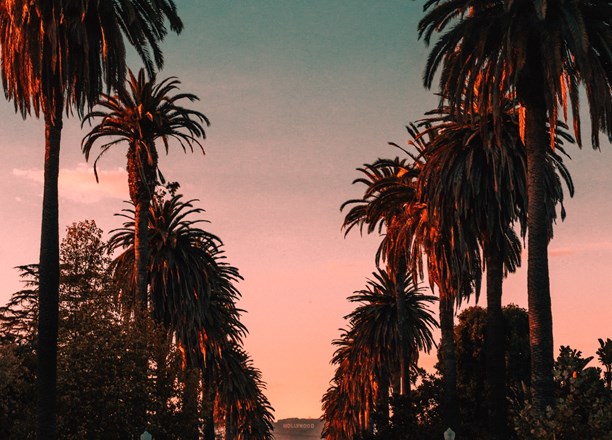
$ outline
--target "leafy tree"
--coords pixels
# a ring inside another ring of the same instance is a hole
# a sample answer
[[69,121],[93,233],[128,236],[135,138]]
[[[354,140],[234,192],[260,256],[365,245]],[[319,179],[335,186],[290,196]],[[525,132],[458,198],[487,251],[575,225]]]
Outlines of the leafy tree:
[[515,429],[519,438],[546,439],[553,437],[560,440],[579,439],[612,439],[612,394],[606,389],[598,368],[586,367],[594,357],[583,358],[581,352],[566,346],[561,346],[553,371],[555,382],[555,409],[548,408],[544,418],[531,404],[527,404],[523,410],[519,412],[515,420]]
[[81,116],[85,108],[96,102],[105,82],[107,90],[121,86],[126,72],[126,50],[124,38],[134,47],[149,70],[163,65],[163,59],[159,44],[167,33],[165,22],[167,18],[173,31],[180,32],[182,25],[172,0],[123,0],[107,2],[68,0],[61,2],[15,0],[0,3],[0,51],[2,59],[0,71],[6,96],[25,117],[33,110],[37,118],[42,112],[45,122],[45,153],[43,205],[40,257],[40,310],[38,348],[38,438],[56,438],[56,397],[59,276],[58,186],[60,144],[63,111],[69,114],[73,107]]
[[156,141],[161,140],[168,154],[170,140],[177,140],[185,153],[189,148],[193,153],[194,145],[204,151],[198,138],[206,137],[202,123],[209,124],[203,113],[183,107],[181,101],[185,100],[194,101],[199,99],[194,95],[186,93],[176,93],[180,83],[174,76],[157,83],[154,74],[147,80],[144,69],[141,69],[136,78],[130,70],[129,91],[121,87],[115,96],[103,94],[97,110],[92,111],[84,117],[83,124],[92,120],[100,120],[83,139],[82,150],[88,160],[95,143],[111,138],[108,142],[101,145],[101,151],[94,164],[97,179],[97,162],[103,154],[116,144],[125,142],[128,146],[127,162],[129,190],[130,198],[135,208],[134,243],[134,266],[135,286],[142,311],[148,308],[147,280],[147,267],[150,249],[147,241],[150,203],[158,183],[164,181],[158,167],[158,156]]
[[[178,427],[177,414],[181,402],[178,378],[181,374],[179,350],[169,346],[165,332],[150,319],[123,323],[118,308],[113,301],[114,284],[107,268],[111,262],[107,244],[101,239],[102,232],[93,221],[84,221],[70,225],[61,247],[61,300],[60,353],[58,359],[61,374],[58,378],[60,395],[58,428],[61,438],[129,438],[140,435],[145,427],[159,438],[167,438]],[[140,369],[140,359],[152,359],[143,375]]]
[[24,284],[25,289],[12,294],[7,304],[0,308],[0,343],[16,343],[19,345],[25,345],[30,344],[33,349],[36,344],[38,313],[38,265],[32,264],[17,267],[21,279]]
[[65,237],[62,241],[60,251],[61,301],[62,309],[69,313],[73,308],[82,309],[83,305],[94,302],[103,302],[102,309],[111,309],[111,280],[107,270],[112,259],[108,252],[107,243],[102,240],[103,231],[99,228],[94,220],[84,220],[68,226]]
[[0,345],[0,438],[7,439],[15,438],[24,439],[34,438],[35,405],[34,407],[36,391],[34,386],[36,374],[36,364],[35,353],[31,344],[10,343],[2,341]]
[[[166,331],[150,319],[136,322],[123,323],[111,293],[113,288],[107,269],[109,260],[106,243],[101,240],[102,232],[92,220],[70,225],[61,247],[62,270],[60,300],[61,325],[59,331],[60,350],[58,360],[59,409],[58,430],[61,438],[72,439],[134,438],[146,428],[160,439],[176,438],[186,424],[197,425],[198,413],[184,417],[182,413],[183,399],[181,357],[178,349],[168,344]],[[37,304],[37,289],[36,266],[29,266],[31,276],[26,279],[31,288],[14,294],[8,305],[0,311],[0,318],[12,318],[0,329],[0,376],[3,380],[0,390],[0,405],[3,409],[0,418],[0,437],[5,438],[33,438],[35,431],[34,420],[35,396],[33,384],[35,380],[35,361],[33,340],[36,334],[34,321]],[[152,359],[145,374],[141,374],[139,360]]]
[[441,398],[443,391],[443,382],[439,373],[430,374],[421,368],[417,373],[418,386],[416,388],[413,397],[414,406],[418,429],[418,435],[414,438],[436,440],[440,438],[440,433],[445,431],[447,428],[443,422],[441,403]]
[[[463,427],[464,436],[474,440],[490,438],[486,423],[487,408],[483,396],[487,371],[486,340],[487,311],[479,307],[470,307],[459,314],[458,321],[454,331],[454,337],[457,350],[457,380],[460,399],[461,419],[471,421]],[[513,305],[503,307],[503,323],[504,335],[503,349],[505,360],[505,382],[509,398],[512,402],[511,409],[516,412],[524,407],[526,396],[524,392],[529,382],[530,372],[528,322],[527,311]],[[442,419],[442,405],[443,385],[440,373],[441,365],[437,364],[435,373],[428,373],[420,368],[417,372],[417,386],[413,394],[414,410],[417,424],[413,438],[437,440],[446,427]]]
[[[491,358],[486,354],[489,347],[487,343],[487,311],[479,307],[471,307],[460,313],[455,331],[458,365],[458,388],[461,399],[461,418],[471,422],[464,426],[464,435],[472,439],[487,439],[496,434],[491,434],[491,428],[487,423],[488,403],[480,397],[485,393],[489,369],[487,364]],[[503,338],[500,342],[504,362],[503,375],[504,387],[507,391],[508,397],[514,404],[513,409],[520,408],[524,405],[525,396],[523,390],[529,382],[529,331],[526,311],[514,305],[504,306],[501,325]],[[501,429],[509,423],[505,420],[496,428]],[[505,437],[511,433],[504,433]]]
[[612,139],[612,77],[609,67],[612,63],[612,29],[609,24],[612,11],[609,2],[520,0],[513,1],[489,0],[478,2],[470,0],[429,0],[425,5],[426,14],[419,24],[419,36],[429,43],[434,32],[444,32],[431,50],[424,75],[425,87],[431,87],[436,72],[440,69],[440,92],[449,102],[452,113],[492,114],[498,146],[502,139],[503,100],[508,95],[519,105],[521,134],[525,147],[527,161],[528,229],[528,292],[532,362],[532,382],[534,405],[542,413],[553,401],[553,351],[552,322],[547,250],[549,222],[545,174],[547,149],[554,147],[558,110],[561,106],[566,120],[568,102],[572,109],[574,133],[580,146],[579,86],[584,84],[590,115],[593,147],[598,148],[600,128]]

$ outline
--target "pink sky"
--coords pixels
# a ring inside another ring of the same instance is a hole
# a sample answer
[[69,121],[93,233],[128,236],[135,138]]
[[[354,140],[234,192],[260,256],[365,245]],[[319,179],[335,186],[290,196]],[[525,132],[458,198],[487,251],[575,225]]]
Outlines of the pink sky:
[[[397,154],[386,142],[406,142],[405,125],[435,105],[436,99],[420,85],[426,50],[416,39],[415,25],[421,15],[419,2],[387,1],[381,3],[346,1],[283,2],[279,1],[216,3],[203,9],[194,1],[180,0],[176,3],[186,22],[185,34],[167,40],[164,76],[177,75],[183,82],[183,89],[201,97],[198,108],[211,119],[205,155],[184,155],[176,148],[160,165],[168,180],[179,180],[187,197],[199,198],[211,230],[224,240],[229,261],[240,269],[245,279],[239,286],[243,296],[240,306],[248,311],[243,320],[251,332],[245,344],[268,383],[268,396],[276,410],[276,417],[320,417],[320,400],[333,374],[331,340],[339,336],[338,328],[345,326],[342,317],[352,309],[345,298],[362,287],[374,268],[373,255],[378,239],[352,234],[343,239],[341,202],[361,195],[362,189],[351,185],[359,165]],[[567,201],[568,219],[557,226],[550,254],[555,341],[594,355],[598,337],[612,337],[612,269],[611,146],[604,142],[601,153],[569,147],[573,160],[568,163],[577,188],[575,199]],[[39,245],[43,127],[40,121],[22,121],[7,102],[0,104],[3,159],[0,164],[3,245],[0,249],[0,272],[3,282],[0,303],[20,287],[14,266],[37,261]],[[100,161],[101,183],[97,185],[90,165],[85,164],[79,148],[82,135],[77,119],[65,123],[61,168],[61,230],[74,221],[93,218],[107,232],[121,223],[112,214],[119,211],[128,195],[125,174],[125,152],[121,147]],[[507,281],[504,301],[526,306],[525,269]],[[432,358],[423,357],[423,365],[432,366]]]

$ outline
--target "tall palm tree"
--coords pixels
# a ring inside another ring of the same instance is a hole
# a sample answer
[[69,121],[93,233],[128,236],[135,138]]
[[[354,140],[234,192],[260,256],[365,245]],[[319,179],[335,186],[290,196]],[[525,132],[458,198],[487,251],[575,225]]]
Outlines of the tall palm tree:
[[[398,310],[396,298],[398,290],[395,284],[395,278],[385,270],[379,269],[367,283],[366,289],[358,291],[348,300],[358,304],[355,310],[345,317],[349,322],[349,330],[344,332],[340,338],[332,343],[338,347],[331,361],[337,366],[336,372],[330,388],[323,398],[324,419],[325,423],[324,431],[327,439],[351,438],[355,434],[371,430],[373,426],[372,415],[376,409],[387,413],[382,415],[385,420],[388,416],[388,405],[389,379],[400,374],[401,354],[399,338]],[[411,368],[415,367],[419,351],[429,352],[434,344],[431,330],[438,325],[427,306],[437,298],[422,293],[409,275],[402,286],[406,307],[406,314],[412,363]]]
[[[508,94],[519,104],[521,111],[520,125],[527,157],[528,229],[528,296],[532,361],[532,393],[534,406],[540,412],[553,403],[553,352],[552,321],[547,249],[549,223],[547,213],[545,174],[547,149],[554,146],[555,128],[560,106],[566,120],[568,101],[572,109],[574,133],[580,146],[579,86],[584,85],[590,114],[593,148],[599,148],[599,130],[604,131],[612,139],[612,5],[604,1],[487,0],[478,2],[470,0],[429,0],[425,5],[426,14],[419,24],[419,36],[429,43],[434,32],[446,31],[434,45],[429,56],[424,75],[425,87],[431,87],[437,70],[441,70],[440,87],[442,96],[448,97],[453,112],[459,112],[461,106],[470,113],[492,114],[498,143],[502,140],[502,99]],[[465,89],[456,84],[466,84]]]
[[273,440],[273,409],[263,392],[266,386],[262,379],[261,371],[256,368],[248,354],[239,346],[235,344],[227,344],[218,360],[216,372],[216,385],[217,405],[225,417],[225,440],[251,439],[256,440]]
[[[155,320],[161,323],[180,340],[185,350],[185,362],[191,366],[201,366],[203,361],[199,343],[199,333],[205,329],[207,341],[219,343],[227,338],[228,330],[233,342],[239,343],[246,330],[239,320],[239,310],[234,307],[234,302],[240,295],[234,284],[242,278],[236,268],[225,263],[221,239],[198,226],[205,220],[192,218],[202,213],[202,209],[194,207],[195,200],[184,201],[181,194],[169,197],[155,196],[149,209],[149,221],[146,239],[152,250],[146,263],[150,293],[151,313]],[[111,249],[124,251],[112,262],[111,269],[121,286],[121,304],[133,312],[141,306],[134,286],[135,280],[135,210],[125,208],[120,215],[126,219],[122,228],[114,230],[108,244]]]
[[208,120],[202,113],[181,106],[181,101],[188,100],[192,102],[199,99],[194,95],[187,93],[175,93],[180,83],[176,78],[171,77],[157,83],[153,74],[148,81],[142,68],[136,78],[130,70],[129,91],[122,88],[113,96],[103,94],[96,110],[90,112],[83,118],[83,124],[92,120],[100,120],[83,139],[82,148],[87,160],[97,142],[110,138],[111,140],[99,146],[101,150],[94,164],[97,179],[97,161],[114,145],[125,142],[128,147],[127,162],[129,190],[130,197],[135,209],[135,226],[134,237],[136,288],[142,309],[146,311],[148,298],[147,287],[147,267],[149,248],[147,240],[149,215],[149,207],[157,184],[164,181],[158,167],[158,155],[156,141],[161,140],[167,153],[169,149],[169,141],[173,139],[178,141],[184,152],[188,149],[193,152],[195,145],[204,151],[199,139],[206,137],[202,123],[209,124]]
[[6,95],[25,118],[33,111],[37,118],[42,112],[45,122],[45,155],[40,254],[40,310],[38,348],[38,386],[38,438],[56,438],[56,383],[59,271],[58,190],[59,160],[63,112],[75,108],[80,116],[86,107],[96,102],[105,83],[107,90],[121,86],[126,74],[126,48],[124,38],[134,47],[149,70],[163,65],[163,58],[159,43],[168,32],[164,21],[168,20],[173,31],[180,32],[183,26],[172,0],[121,0],[110,2],[83,1],[79,0],[49,1],[12,0],[0,2],[0,51],[2,59],[0,71]]
[[[506,438],[505,360],[503,351],[504,339],[502,308],[502,285],[504,274],[515,271],[520,264],[521,245],[512,225],[519,223],[523,231],[527,215],[527,162],[520,138],[518,119],[510,102],[504,102],[502,139],[499,143],[492,137],[482,137],[487,125],[491,126],[488,133],[493,133],[491,115],[484,119],[477,115],[456,116],[446,106],[433,111],[420,124],[423,129],[422,136],[432,133],[431,140],[426,146],[428,159],[420,174],[419,190],[427,194],[423,197],[428,200],[429,215],[439,218],[439,228],[444,230],[461,224],[459,246],[466,247],[466,252],[480,247],[483,251],[487,280],[487,303],[486,358],[490,437]],[[573,196],[573,186],[571,178],[561,159],[563,140],[574,141],[563,129],[557,130],[556,151],[549,151],[547,159],[547,176],[546,185],[551,233],[557,203],[561,204],[561,217],[565,216],[561,178],[565,181]]]
[[[345,235],[357,226],[363,231],[365,225],[368,233],[385,230],[385,234],[378,251],[377,260],[384,259],[389,261],[388,267],[390,274],[394,279],[398,294],[393,296],[397,302],[398,312],[397,317],[399,330],[400,370],[400,389],[395,391],[402,395],[408,395],[410,386],[409,373],[412,362],[411,356],[409,331],[406,313],[406,301],[404,295],[408,272],[406,259],[403,255],[398,258],[394,258],[393,250],[396,243],[402,239],[397,235],[401,230],[401,224],[406,221],[405,214],[405,205],[415,203],[416,193],[414,187],[415,180],[418,175],[418,170],[407,165],[405,161],[398,158],[394,161],[379,161],[372,165],[366,163],[363,168],[357,169],[366,176],[357,179],[352,183],[361,183],[367,185],[363,198],[349,200],[341,205],[341,210],[348,206],[352,205],[344,220]],[[399,179],[406,184],[398,191],[387,191],[389,181],[395,181]]]
[[[362,228],[367,224],[367,232],[381,231],[385,225],[387,229],[377,255],[377,259],[386,259],[393,270],[403,274],[407,270],[423,278],[425,260],[427,265],[430,285],[439,289],[439,299],[441,337],[440,352],[442,360],[444,383],[444,412],[447,426],[455,426],[458,422],[458,402],[456,388],[456,365],[453,333],[455,302],[460,303],[462,298],[467,298],[474,291],[478,294],[481,274],[478,250],[465,251],[465,247],[458,246],[459,233],[455,225],[447,231],[441,231],[437,224],[438,218],[428,216],[427,201],[421,198],[417,191],[420,172],[427,160],[426,147],[433,130],[426,135],[419,135],[419,128],[412,124],[407,127],[412,139],[410,143],[416,148],[417,156],[405,151],[411,159],[379,160],[361,170],[367,177],[354,181],[368,185],[363,198],[346,202],[355,205],[347,215],[345,221],[346,230],[358,225]],[[409,373],[404,369],[404,377]]]
[[[151,313],[156,320],[164,324],[169,332],[173,334],[183,355],[184,367],[202,369],[204,385],[203,394],[207,401],[209,410],[205,417],[209,431],[214,422],[212,415],[214,399],[214,377],[219,358],[228,344],[239,346],[247,332],[246,328],[240,321],[241,310],[235,306],[240,294],[235,285],[242,278],[236,268],[226,263],[220,239],[200,228],[201,219],[192,220],[193,216],[202,213],[202,209],[193,207],[194,200],[183,201],[180,194],[165,197],[160,194],[153,198],[149,211],[149,221],[146,240],[150,243],[151,251],[146,262],[150,291]],[[111,249],[124,250],[113,262],[111,269],[121,286],[121,302],[126,310],[139,313],[141,303],[135,288],[135,210],[126,208],[121,215],[126,219],[122,228],[114,230],[109,242]]]

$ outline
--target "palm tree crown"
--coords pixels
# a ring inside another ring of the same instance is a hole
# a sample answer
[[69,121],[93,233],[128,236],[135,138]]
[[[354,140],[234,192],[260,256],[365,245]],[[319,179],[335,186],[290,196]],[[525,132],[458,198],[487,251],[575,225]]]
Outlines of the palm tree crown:
[[[511,92],[524,107],[528,101],[539,100],[539,104],[546,108],[551,129],[550,138],[553,146],[559,106],[567,119],[569,102],[571,106],[575,134],[578,144],[582,144],[580,135],[579,86],[583,84],[590,112],[593,148],[599,148],[599,132],[604,131],[612,140],[612,5],[606,1],[580,1],[490,0],[476,2],[472,0],[428,0],[424,7],[426,14],[419,24],[419,37],[429,44],[434,33],[443,31],[451,22],[455,25],[437,40],[430,53],[424,75],[424,84],[430,88],[436,73],[441,67],[440,88],[441,95],[449,98],[454,112],[465,101],[464,111],[480,112],[482,116],[492,113],[500,130],[505,94]],[[466,84],[465,90],[456,84]]]
[[59,98],[69,108],[75,107],[81,115],[86,106],[96,103],[105,83],[107,90],[121,87],[127,72],[125,38],[133,45],[151,74],[156,67],[163,67],[163,56],[159,43],[167,33],[165,21],[169,22],[171,30],[179,32],[184,28],[172,0],[120,0],[100,2],[75,0],[65,0],[61,2],[34,2],[23,0],[4,1],[0,6],[0,42],[2,57],[2,78],[7,98],[14,100],[15,106],[24,116],[34,110],[35,114],[54,112]]
[[579,87],[584,86],[590,113],[593,148],[599,148],[599,132],[604,130],[612,140],[612,5],[607,1],[488,0],[476,2],[469,0],[429,0],[425,5],[426,15],[419,24],[419,34],[428,44],[434,32],[444,32],[432,48],[424,74],[425,87],[431,87],[436,72],[441,68],[440,93],[449,103],[452,113],[468,112],[485,118],[489,112],[493,117],[495,135],[498,146],[502,140],[503,101],[508,96],[519,105],[520,132],[526,150],[528,177],[527,181],[528,205],[528,271],[527,276],[531,347],[533,403],[537,411],[543,415],[546,406],[553,404],[553,340],[551,302],[548,260],[548,246],[550,227],[546,188],[546,150],[554,148],[559,108],[566,120],[570,104],[577,143],[581,146]]
[[[202,366],[206,361],[207,352],[218,352],[225,343],[239,344],[247,330],[240,321],[240,310],[234,306],[240,294],[234,284],[242,279],[237,269],[224,261],[221,239],[197,226],[204,221],[189,218],[204,211],[193,206],[194,200],[182,201],[182,195],[175,195],[167,198],[156,196],[150,208],[148,235],[151,250],[147,264],[151,312],[154,318],[175,334],[183,349],[186,362],[191,366]],[[114,230],[109,242],[110,249],[123,249],[122,253],[115,259],[111,267],[121,287],[121,303],[129,310],[137,306],[138,302],[134,295],[136,277],[134,271],[135,248],[134,243],[134,211],[128,208],[120,215],[127,219],[122,228]]]
[[196,145],[204,153],[200,138],[205,138],[204,124],[209,125],[208,119],[201,112],[183,107],[178,102],[184,100],[197,101],[198,97],[189,93],[176,93],[181,82],[172,76],[158,83],[153,74],[148,81],[142,68],[136,78],[130,70],[128,84],[129,90],[121,88],[114,96],[102,94],[98,110],[89,112],[84,118],[82,124],[96,119],[100,120],[83,139],[82,150],[88,160],[95,143],[110,136],[112,140],[99,146],[101,150],[94,164],[97,179],[97,162],[110,148],[119,143],[127,142],[130,148],[135,150],[136,164],[141,176],[145,177],[145,171],[151,168],[155,174],[153,182],[143,182],[150,186],[156,184],[158,176],[163,183],[163,179],[157,167],[157,159],[156,140],[161,139],[167,154],[171,138],[177,140],[185,153],[189,149],[192,153]]
[[[350,328],[332,343],[337,347],[331,362],[336,365],[336,371],[331,386],[323,397],[324,438],[331,440],[350,438],[372,428],[372,415],[376,409],[387,412],[388,417],[389,378],[394,378],[393,383],[397,386],[401,372],[402,353],[400,339],[400,329],[398,317],[399,310],[396,299],[398,293],[395,278],[386,271],[379,269],[367,283],[366,289],[358,291],[348,298],[351,302],[359,304],[346,318]],[[411,369],[415,369],[419,351],[429,352],[434,345],[432,330],[438,325],[429,308],[429,304],[435,302],[436,298],[422,293],[409,275],[402,287],[406,305],[408,345],[410,347]],[[386,402],[387,408],[381,407],[380,402]]]

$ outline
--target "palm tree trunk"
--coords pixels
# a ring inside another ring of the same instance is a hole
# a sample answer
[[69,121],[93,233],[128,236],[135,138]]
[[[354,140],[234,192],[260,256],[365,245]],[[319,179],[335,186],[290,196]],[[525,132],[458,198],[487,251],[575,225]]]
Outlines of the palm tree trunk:
[[400,396],[410,396],[410,377],[411,355],[408,320],[407,312],[406,299],[407,264],[404,257],[400,257],[393,275],[395,282],[396,296],[397,320],[400,348]]
[[204,440],[215,440],[214,408],[215,404],[215,394],[213,384],[213,376],[210,366],[202,369],[203,380],[202,395],[203,406],[204,436]]
[[378,432],[387,430],[389,423],[389,394],[390,382],[388,374],[380,374],[378,382],[378,393],[376,407],[376,429]]
[[59,253],[58,186],[60,149],[62,125],[63,97],[57,95],[55,108],[52,114],[45,113],[45,143],[44,186],[39,267],[39,309],[37,355],[37,439],[54,440],[57,436],[57,349],[59,293]]
[[552,372],[554,360],[551,303],[548,261],[548,247],[550,220],[547,214],[545,176],[546,153],[548,146],[546,131],[546,112],[543,106],[531,105],[526,107],[525,130],[525,138],[527,157],[528,181],[528,308],[531,354],[531,371],[532,401],[536,410],[543,414],[547,405],[552,405],[554,388]]
[[456,351],[454,337],[454,297],[441,291],[439,304],[440,312],[440,321],[441,339],[439,352],[441,356],[444,395],[442,401],[444,428],[450,428],[457,433],[459,428],[458,424],[459,418],[459,408],[457,392],[457,386]]
[[235,410],[232,406],[228,407],[226,412],[225,429],[225,440],[236,440],[236,423],[237,421],[234,415]]
[[137,296],[139,303],[139,307],[142,312],[146,312],[148,296],[147,294],[148,280],[148,275],[147,266],[149,253],[148,238],[148,227],[149,213],[150,197],[140,196],[135,208],[135,269],[136,275]]
[[[130,145],[128,149],[127,162],[130,197],[135,207],[134,266],[136,277],[136,300],[140,312],[146,312],[148,305],[148,273],[147,266],[149,254],[148,232],[149,212],[150,205],[155,185],[154,178],[155,167],[151,172],[152,167],[147,165],[147,158],[142,149],[138,149],[136,145]],[[150,179],[153,173],[153,180]]]
[[199,440],[199,434],[198,401],[198,388],[200,376],[200,371],[198,368],[184,369],[184,387],[183,396],[182,415],[184,426],[184,433],[183,438],[186,440]]
[[486,256],[487,298],[487,319],[485,345],[486,349],[486,377],[488,416],[489,438],[496,440],[503,440],[507,438],[506,415],[505,370],[504,347],[504,325],[502,309],[503,260],[500,253],[489,249]]

